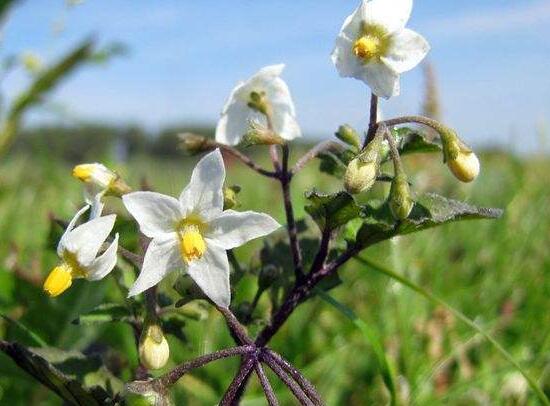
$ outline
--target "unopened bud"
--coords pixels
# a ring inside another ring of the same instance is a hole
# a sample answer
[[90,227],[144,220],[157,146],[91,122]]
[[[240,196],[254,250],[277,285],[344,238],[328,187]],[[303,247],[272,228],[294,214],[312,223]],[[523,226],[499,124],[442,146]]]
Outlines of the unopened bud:
[[170,354],[168,342],[164,336],[161,327],[155,323],[150,324],[146,322],[140,339],[139,348],[139,355],[142,365],[148,369],[153,370],[159,369],[165,366],[169,358],[169,354]]
[[359,149],[361,148],[361,143],[359,135],[352,127],[346,124],[347,125],[341,125],[335,135],[337,138],[346,143]]
[[131,189],[118,174],[103,165],[99,163],[93,163],[89,164],[80,164],[74,167],[72,172],[73,176],[86,184],[107,192],[105,193],[119,196],[121,196],[131,191]]
[[196,154],[202,152],[208,151],[214,148],[214,143],[207,137],[192,133],[183,133],[178,135],[180,142],[179,147],[184,150],[190,154]]
[[406,174],[402,173],[395,176],[392,182],[390,191],[389,202],[390,209],[395,219],[400,220],[404,220],[408,218],[414,205],[414,201],[411,196],[411,193]]
[[249,129],[244,136],[242,141],[242,145],[246,146],[259,145],[283,145],[284,141],[281,137],[271,130],[265,126],[255,121],[251,121]]
[[443,146],[444,162],[446,162],[453,175],[459,180],[466,183],[471,182],[476,179],[480,171],[480,164],[479,160],[473,151],[463,142],[459,138],[454,131],[447,129],[444,131],[440,132]]
[[268,288],[279,279],[282,275],[282,268],[277,267],[271,264],[262,267],[259,273],[258,282],[259,289],[263,291]]
[[380,160],[380,155],[381,137],[377,135],[365,148],[361,153],[348,164],[344,178],[344,188],[351,194],[358,194],[371,188],[375,183],[378,172]]
[[224,210],[233,209],[231,208],[237,207],[239,203],[238,202],[237,196],[241,189],[239,185],[234,185],[230,187],[224,187],[223,191],[224,201],[224,207],[223,205]]

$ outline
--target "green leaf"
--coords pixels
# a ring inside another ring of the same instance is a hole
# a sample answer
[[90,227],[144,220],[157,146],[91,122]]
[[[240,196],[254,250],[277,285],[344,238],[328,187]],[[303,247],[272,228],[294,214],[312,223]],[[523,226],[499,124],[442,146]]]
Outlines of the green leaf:
[[45,347],[48,345],[47,344],[44,339],[42,339],[39,335],[28,328],[23,324],[22,323],[7,316],[3,314],[0,314],[0,318],[1,317],[6,321],[11,324],[12,324],[28,335],[35,343],[41,347]]
[[355,257],[355,259],[364,265],[366,265],[371,269],[387,276],[416,292],[434,304],[444,307],[452,313],[456,317],[481,335],[509,362],[513,365],[516,370],[522,374],[527,381],[529,385],[541,402],[545,405],[550,405],[550,401],[539,387],[536,382],[519,364],[510,353],[505,350],[485,329],[477,324],[461,312],[446,302],[415,283],[404,276],[397,273],[368,259],[360,257]]
[[306,193],[306,197],[311,203],[304,208],[315,221],[322,230],[332,230],[347,223],[351,220],[360,216],[361,212],[361,207],[356,204],[352,196],[344,191],[333,194],[322,194],[315,190]]
[[476,219],[495,219],[501,217],[503,213],[501,209],[477,207],[466,203],[446,198],[436,194],[429,193],[418,197],[408,219],[398,222],[393,219],[387,202],[378,207],[370,205],[365,207],[366,220],[357,234],[357,242],[365,246],[371,245],[398,235],[408,234],[456,221]]
[[319,288],[315,288],[315,293],[325,301],[331,305],[351,321],[365,337],[372,347],[376,357],[382,376],[384,382],[390,394],[391,398],[390,404],[395,405],[397,400],[395,380],[394,378],[395,374],[392,369],[385,354],[381,338],[379,336],[374,329],[373,329],[356,315],[353,310],[335,299],[331,296]]
[[67,402],[78,405],[91,406],[107,404],[112,400],[113,396],[100,386],[87,388],[78,380],[83,380],[88,373],[93,373],[102,367],[101,359],[87,357],[77,352],[66,352],[52,348],[43,348],[37,349],[27,348],[17,343],[0,341],[0,349],[15,361],[17,365],[54,392]]
[[415,153],[436,153],[442,151],[442,146],[438,143],[428,138],[426,134],[416,129],[406,128],[400,128],[392,131],[394,135],[399,140],[398,148],[400,155],[403,155]]
[[76,319],[72,321],[73,324],[90,325],[114,322],[128,322],[132,320],[133,316],[127,307],[122,305],[110,303],[106,303],[98,306],[89,312],[81,315]]
[[354,151],[348,150],[344,150],[340,151],[336,151],[324,152],[318,155],[318,159],[321,160],[319,168],[321,172],[331,175],[340,179],[344,176],[347,166],[351,160],[355,155]]

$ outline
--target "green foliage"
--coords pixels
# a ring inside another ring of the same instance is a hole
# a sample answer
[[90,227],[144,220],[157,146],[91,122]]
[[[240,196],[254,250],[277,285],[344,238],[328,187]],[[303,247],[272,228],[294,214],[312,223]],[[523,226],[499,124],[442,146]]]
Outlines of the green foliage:
[[305,209],[308,213],[315,221],[321,230],[331,231],[345,224],[351,220],[359,216],[361,212],[361,208],[356,204],[352,196],[346,192],[340,192],[330,195],[321,193],[315,190],[306,193],[306,197],[310,203]]
[[129,311],[128,307],[113,303],[103,303],[89,312],[80,315],[71,323],[78,325],[91,325],[112,322],[127,322],[133,320],[133,316]]

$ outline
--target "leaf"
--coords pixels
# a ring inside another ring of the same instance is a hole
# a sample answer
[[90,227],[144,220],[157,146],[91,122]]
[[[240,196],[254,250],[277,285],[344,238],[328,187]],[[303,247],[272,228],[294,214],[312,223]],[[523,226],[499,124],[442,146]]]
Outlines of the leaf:
[[1,126],[0,135],[0,156],[7,151],[18,131],[21,119],[26,110],[42,101],[42,98],[81,64],[88,60],[91,57],[94,44],[92,40],[85,40],[60,59],[52,66],[43,70],[36,78],[27,90],[19,94],[15,99],[9,108],[5,119]]
[[33,349],[24,347],[17,343],[0,341],[0,349],[15,361],[17,365],[54,392],[67,402],[77,405],[92,406],[106,404],[114,397],[100,386],[86,388],[79,382],[78,378],[83,379],[87,373],[92,373],[101,367],[101,359],[88,357],[78,352],[66,352],[52,348]]
[[495,219],[501,217],[503,213],[501,209],[477,207],[466,203],[446,198],[436,194],[431,193],[420,196],[417,200],[408,219],[397,223],[393,218],[387,203],[385,203],[378,207],[372,206],[365,206],[365,212],[366,218],[365,222],[357,234],[357,242],[365,246],[371,245],[398,235],[405,235],[452,222],[473,219]]
[[89,312],[81,315],[76,319],[72,321],[73,324],[90,325],[112,322],[128,322],[132,320],[133,316],[129,311],[128,307],[121,305],[110,303],[106,303],[98,306]]
[[434,153],[441,152],[442,148],[440,144],[429,139],[426,134],[418,130],[405,127],[405,128],[394,129],[392,132],[399,142],[398,148],[400,155],[403,155],[415,153]]
[[347,223],[349,221],[360,216],[361,212],[361,207],[356,204],[352,196],[344,191],[333,194],[323,194],[313,190],[305,194],[310,203],[305,209],[315,221],[321,230],[332,230]]
[[444,307],[448,310],[456,317],[481,335],[509,362],[522,374],[527,381],[529,385],[541,402],[545,405],[550,405],[550,401],[539,387],[536,382],[519,364],[510,353],[505,350],[485,329],[477,324],[461,312],[446,302],[415,283],[404,276],[399,274],[368,259],[360,257],[355,257],[355,259],[364,265],[375,271],[385,275],[393,279],[414,291],[435,304]]
[[315,288],[315,293],[323,300],[331,305],[351,321],[365,337],[370,344],[375,354],[382,376],[384,382],[390,393],[391,399],[390,404],[395,406],[397,398],[396,393],[396,388],[394,376],[395,374],[391,367],[385,354],[381,338],[378,335],[374,329],[373,329],[355,314],[353,310],[335,299],[331,296],[319,288]]
[[41,347],[45,347],[48,345],[47,344],[44,339],[42,339],[39,335],[28,328],[20,322],[9,317],[3,314],[0,314],[0,318],[1,317],[6,321],[14,325],[28,335],[35,343]]

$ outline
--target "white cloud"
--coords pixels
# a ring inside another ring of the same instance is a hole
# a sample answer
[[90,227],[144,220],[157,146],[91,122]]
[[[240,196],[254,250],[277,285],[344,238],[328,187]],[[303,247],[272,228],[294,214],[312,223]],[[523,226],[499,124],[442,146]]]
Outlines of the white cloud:
[[550,0],[540,0],[504,8],[500,8],[463,15],[456,16],[445,19],[441,19],[428,25],[427,29],[434,35],[447,36],[460,36],[486,34],[517,31],[536,26],[550,22]]

